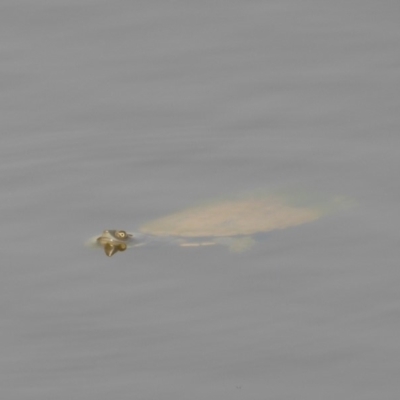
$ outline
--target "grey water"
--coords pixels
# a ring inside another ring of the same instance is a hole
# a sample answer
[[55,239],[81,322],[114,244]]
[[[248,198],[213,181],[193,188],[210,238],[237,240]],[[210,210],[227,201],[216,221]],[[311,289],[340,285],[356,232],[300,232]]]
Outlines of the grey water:
[[[183,399],[294,399],[398,399],[400,394],[400,236],[399,189],[400,145],[400,9],[398,1],[347,0],[343,1],[248,0],[187,2],[181,1],[3,0],[0,5],[0,218],[1,268],[0,291],[0,398],[9,400],[38,399]],[[146,221],[212,199],[259,190],[295,189],[354,199],[358,206],[337,212],[310,224],[271,233],[248,252],[233,255],[225,247],[182,248],[171,246],[132,249],[111,258],[84,246],[86,239],[106,229],[134,230]]]

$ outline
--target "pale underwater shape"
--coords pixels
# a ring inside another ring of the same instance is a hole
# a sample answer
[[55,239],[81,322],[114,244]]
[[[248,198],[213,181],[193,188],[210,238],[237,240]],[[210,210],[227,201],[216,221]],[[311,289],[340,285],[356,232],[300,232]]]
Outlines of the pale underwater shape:
[[192,238],[201,237],[228,237],[240,235],[249,235],[297,226],[306,223],[314,221],[327,214],[344,207],[351,202],[344,197],[337,196],[333,200],[312,206],[304,205],[304,196],[294,196],[274,195],[272,196],[255,196],[239,199],[222,201],[192,208],[160,218],[143,225],[140,229],[141,233],[157,236],[171,236]]

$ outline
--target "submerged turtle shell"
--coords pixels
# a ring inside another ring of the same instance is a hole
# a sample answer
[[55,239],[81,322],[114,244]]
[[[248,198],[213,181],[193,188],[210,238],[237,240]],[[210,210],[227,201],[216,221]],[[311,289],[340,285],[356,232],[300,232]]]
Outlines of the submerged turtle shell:
[[226,201],[189,209],[150,222],[141,227],[141,232],[157,236],[198,237],[227,237],[241,235],[248,235],[296,226],[317,220],[324,214],[323,208],[319,207],[314,208],[310,207],[292,205],[283,198],[278,196],[270,196],[265,198],[255,197],[245,199]]

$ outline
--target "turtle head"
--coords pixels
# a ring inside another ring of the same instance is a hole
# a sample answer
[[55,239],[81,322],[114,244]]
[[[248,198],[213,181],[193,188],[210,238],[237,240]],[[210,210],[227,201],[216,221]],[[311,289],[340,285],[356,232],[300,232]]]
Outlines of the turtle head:
[[129,243],[133,242],[133,235],[126,232],[122,230],[105,230],[100,237],[97,238],[97,243],[102,246],[107,256],[110,257],[119,251],[125,251],[127,248]]

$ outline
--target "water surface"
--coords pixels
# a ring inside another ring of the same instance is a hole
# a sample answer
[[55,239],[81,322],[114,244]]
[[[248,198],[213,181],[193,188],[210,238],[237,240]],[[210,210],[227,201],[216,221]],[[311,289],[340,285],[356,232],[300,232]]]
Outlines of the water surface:
[[[398,212],[400,39],[399,8],[395,1],[278,1],[184,2],[26,1],[3,1],[0,7],[1,203],[2,278],[1,283],[1,392],[4,399],[239,399],[394,399],[398,397],[399,345],[399,219]],[[344,195],[358,200],[358,207],[333,214],[313,223],[272,234],[246,254],[230,254],[224,247],[188,248],[169,247],[143,248],[106,258],[101,251],[90,251],[82,245],[87,238],[107,228],[133,230],[143,222],[206,200],[261,189],[301,189],[329,196]]]

